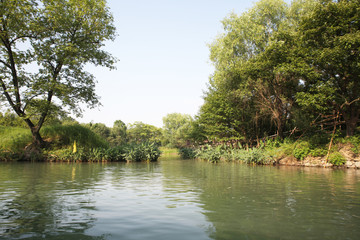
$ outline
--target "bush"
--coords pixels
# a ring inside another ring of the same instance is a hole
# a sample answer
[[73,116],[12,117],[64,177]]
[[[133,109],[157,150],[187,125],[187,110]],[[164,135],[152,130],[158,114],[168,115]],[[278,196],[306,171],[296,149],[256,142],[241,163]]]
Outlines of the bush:
[[215,148],[210,145],[207,145],[206,148],[202,149],[199,149],[196,154],[196,157],[202,160],[206,160],[210,162],[216,162],[220,161],[223,151],[220,146],[215,147]]
[[327,155],[327,150],[325,149],[320,148],[317,148],[310,150],[309,156],[310,155],[314,157],[322,157]]
[[360,152],[360,136],[351,136],[353,137],[349,137],[349,142],[352,144],[353,148],[352,146],[352,150],[355,154],[359,154]]
[[150,143],[144,142],[146,143],[134,144],[129,145],[123,150],[125,151],[124,156],[125,159],[129,161],[155,161],[160,157],[161,153],[161,152],[158,147],[155,143]]
[[178,151],[182,159],[194,159],[196,156],[196,151],[194,149],[190,148],[181,148],[179,149],[178,150]]
[[205,149],[198,149],[196,157],[200,159],[205,160],[212,162],[217,162],[222,159],[228,161],[241,161],[245,163],[262,164],[267,164],[271,162],[272,158],[268,152],[263,148],[253,148],[248,150],[242,149],[229,148],[225,146],[219,146],[215,148],[208,145]]
[[346,159],[345,158],[342,154],[338,152],[333,152],[335,153],[330,154],[329,158],[329,162],[332,164],[336,166],[340,166],[345,164],[346,163]]
[[301,142],[297,143],[293,151],[293,155],[296,159],[301,160],[302,160],[307,156],[309,155],[310,151],[310,144],[308,142],[303,141]]
[[257,164],[265,164],[270,163],[270,162],[272,159],[267,153],[264,149],[260,148],[253,148],[248,151],[249,152],[244,151],[243,160],[245,163],[250,164],[250,163]]

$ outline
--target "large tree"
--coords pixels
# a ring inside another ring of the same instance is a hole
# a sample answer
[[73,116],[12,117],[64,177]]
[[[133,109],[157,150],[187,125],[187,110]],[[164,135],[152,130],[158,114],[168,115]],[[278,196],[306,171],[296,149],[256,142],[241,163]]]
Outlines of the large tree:
[[315,109],[326,109],[337,112],[341,114],[346,125],[346,130],[347,136],[352,136],[359,122],[360,108],[360,5],[359,0],[340,0],[336,2],[329,0],[318,1],[313,11],[306,17],[302,19],[300,26],[303,51],[307,52],[306,57],[307,63],[316,70],[319,76],[310,80],[305,82],[308,91],[299,94],[299,101],[304,105],[311,106]]
[[190,136],[192,131],[192,124],[193,120],[191,116],[187,114],[175,113],[171,113],[163,117],[163,144],[165,145],[169,145],[173,147],[183,147],[187,145],[187,141],[190,140]]
[[115,39],[115,29],[113,25],[113,19],[104,0],[0,0],[0,90],[2,91],[1,100],[7,102],[7,106],[23,119],[31,130],[34,144],[38,146],[45,146],[39,132],[49,114],[61,110],[71,111],[76,114],[80,114],[79,102],[86,103],[90,108],[99,104],[99,98],[95,93],[95,80],[93,75],[84,69],[85,65],[90,64],[112,68],[115,60],[111,55],[102,49],[105,41]]
[[[209,90],[205,97],[205,103],[201,110],[199,119],[215,131],[211,134],[220,138],[227,134],[237,138],[241,137],[246,140],[257,139],[275,133],[279,136],[284,138],[284,132],[289,129],[294,110],[297,104],[296,99],[296,93],[303,88],[302,82],[313,75],[313,69],[304,61],[303,52],[299,52],[298,39],[299,19],[307,15],[309,10],[313,8],[314,0],[295,0],[290,5],[281,0],[263,0],[256,3],[253,8],[239,15],[231,13],[223,22],[225,33],[219,36],[210,46],[210,58],[215,67],[215,71],[210,80]],[[273,126],[268,123],[272,122],[275,127],[275,132]]]
[[[283,61],[288,61],[287,57],[277,58],[286,51],[287,44],[281,44],[285,41],[278,42],[274,35],[291,24],[285,24],[289,18],[289,8],[283,0],[261,0],[252,9],[240,15],[232,13],[223,21],[225,33],[217,38],[210,46],[210,58],[214,64],[216,70],[211,78],[209,93],[215,89],[216,93],[209,94],[205,98],[205,104],[202,110],[202,115],[206,117],[206,106],[211,109],[208,115],[218,113],[216,118],[209,118],[210,122],[218,119],[223,119],[222,123],[218,122],[212,125],[225,126],[226,131],[219,129],[223,134],[229,134],[236,138],[236,132],[246,139],[261,137],[266,132],[270,132],[270,129],[263,129],[260,134],[260,118],[271,118],[276,125],[278,134],[282,137],[284,128],[292,100],[287,99],[283,92],[288,90],[288,75],[282,73],[278,70]],[[226,101],[226,111],[221,112],[222,107],[217,107],[208,100],[213,100],[215,95],[222,96],[222,101]],[[255,128],[249,136],[249,127]],[[234,117],[230,117],[231,112]]]

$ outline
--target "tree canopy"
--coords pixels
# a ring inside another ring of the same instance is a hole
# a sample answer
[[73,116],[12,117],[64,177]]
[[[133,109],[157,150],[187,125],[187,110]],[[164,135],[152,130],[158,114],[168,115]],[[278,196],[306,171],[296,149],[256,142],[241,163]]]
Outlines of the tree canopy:
[[359,20],[359,1],[351,0],[344,0],[336,2],[329,0],[295,0],[289,4],[281,0],[261,0],[250,9],[240,15],[232,13],[223,20],[224,33],[220,35],[209,45],[210,57],[215,69],[210,78],[208,89],[204,97],[204,103],[199,112],[197,123],[202,127],[206,137],[210,140],[226,141],[232,139],[250,142],[272,135],[283,138],[287,132],[292,134],[295,129],[305,131],[317,117],[324,118],[338,112],[339,119],[335,125],[345,122],[347,136],[353,135],[359,122],[359,82],[359,40],[360,29]]
[[86,103],[89,108],[99,105],[99,98],[95,92],[95,85],[96,81],[93,75],[85,70],[85,64],[112,68],[115,60],[111,55],[102,49],[104,42],[115,38],[115,29],[112,16],[104,0],[26,0],[20,1],[2,0],[0,10],[0,82],[2,94],[1,99],[7,102],[7,106],[23,119],[31,130],[34,141],[37,145],[44,145],[39,132],[47,117],[55,112],[69,111],[80,115],[79,103]]

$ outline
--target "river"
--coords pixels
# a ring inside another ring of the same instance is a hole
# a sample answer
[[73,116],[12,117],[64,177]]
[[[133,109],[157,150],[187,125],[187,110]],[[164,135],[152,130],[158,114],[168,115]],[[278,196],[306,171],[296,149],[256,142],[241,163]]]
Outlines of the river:
[[246,239],[360,239],[360,170],[341,170],[322,168],[255,166],[233,163],[221,163],[215,164],[194,160],[181,160],[174,158],[163,158],[154,163],[0,163],[0,239],[76,239],[107,240],[154,239],[159,240]]

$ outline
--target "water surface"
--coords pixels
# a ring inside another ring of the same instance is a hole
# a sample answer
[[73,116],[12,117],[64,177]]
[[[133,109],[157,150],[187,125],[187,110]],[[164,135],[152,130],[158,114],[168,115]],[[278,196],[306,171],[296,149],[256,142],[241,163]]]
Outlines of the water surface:
[[321,168],[280,167],[264,166],[250,166],[232,163],[213,164],[201,161],[170,159],[163,159],[156,163],[81,163],[0,163],[0,239],[157,239],[201,239],[349,239],[360,239],[360,170],[337,170]]

